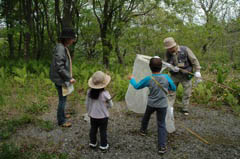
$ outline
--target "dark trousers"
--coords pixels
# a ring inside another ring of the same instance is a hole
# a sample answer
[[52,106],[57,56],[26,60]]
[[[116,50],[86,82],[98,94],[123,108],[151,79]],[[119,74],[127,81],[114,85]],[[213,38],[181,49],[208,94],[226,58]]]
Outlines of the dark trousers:
[[56,88],[58,92],[59,101],[58,105],[57,114],[58,125],[60,125],[64,124],[65,120],[66,120],[65,117],[65,108],[67,100],[67,96],[63,96],[62,93],[62,86],[56,85],[55,83]]
[[107,132],[108,118],[104,118],[100,119],[91,118],[90,122],[91,126],[90,131],[89,137],[90,135],[90,141],[92,144],[96,144],[97,142],[97,137],[98,127],[100,130],[100,146],[104,147],[107,146]]
[[166,140],[167,136],[166,127],[165,121],[167,108],[155,108],[148,106],[147,106],[143,119],[142,118],[141,130],[145,131],[146,130],[147,130],[148,125],[150,118],[153,112],[154,113],[156,111],[157,122],[158,130],[158,145],[159,147],[163,147],[166,146]]

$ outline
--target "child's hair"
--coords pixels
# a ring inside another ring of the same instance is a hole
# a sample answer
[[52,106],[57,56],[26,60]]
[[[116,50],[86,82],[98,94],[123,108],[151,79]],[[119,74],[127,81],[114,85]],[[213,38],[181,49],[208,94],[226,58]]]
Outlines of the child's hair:
[[150,61],[149,66],[152,72],[160,72],[162,68],[162,62],[161,58],[151,58]]
[[102,91],[104,91],[104,88],[99,89],[95,89],[91,88],[90,90],[89,97],[93,99],[98,99],[98,98]]

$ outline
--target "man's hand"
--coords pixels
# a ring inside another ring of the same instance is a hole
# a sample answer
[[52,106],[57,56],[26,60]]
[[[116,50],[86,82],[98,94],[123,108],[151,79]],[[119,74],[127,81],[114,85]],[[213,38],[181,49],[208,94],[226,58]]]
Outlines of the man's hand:
[[70,81],[71,84],[75,83],[76,81],[73,77]]
[[165,63],[163,64],[170,68],[172,65],[168,63]]
[[197,72],[195,72],[194,76],[197,78],[201,78],[201,74],[198,70]]
[[179,67],[176,66],[170,69],[174,72],[179,72]]

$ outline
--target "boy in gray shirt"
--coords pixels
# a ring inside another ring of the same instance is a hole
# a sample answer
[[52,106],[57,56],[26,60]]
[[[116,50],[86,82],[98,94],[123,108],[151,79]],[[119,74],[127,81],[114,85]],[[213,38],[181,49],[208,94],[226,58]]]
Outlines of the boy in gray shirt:
[[133,75],[129,77],[130,81],[130,82],[135,89],[141,89],[147,87],[149,88],[150,92],[148,96],[148,100],[147,105],[144,116],[142,120],[140,132],[142,136],[147,134],[147,129],[150,118],[152,113],[157,112],[157,116],[158,134],[158,152],[163,155],[166,151],[166,140],[167,136],[166,127],[165,121],[168,104],[167,94],[168,90],[175,91],[176,91],[176,87],[174,83],[170,77],[166,74],[162,74],[160,73],[162,66],[162,62],[160,58],[159,57],[155,57],[150,59],[150,61],[149,66],[152,72],[152,76],[148,76],[143,79],[137,83],[133,76]]

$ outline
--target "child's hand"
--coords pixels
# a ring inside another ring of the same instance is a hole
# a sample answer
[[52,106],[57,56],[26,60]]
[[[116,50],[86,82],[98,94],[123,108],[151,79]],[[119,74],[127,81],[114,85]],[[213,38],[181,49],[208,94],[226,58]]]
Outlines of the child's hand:
[[129,75],[128,78],[130,81],[133,77],[133,75]]

